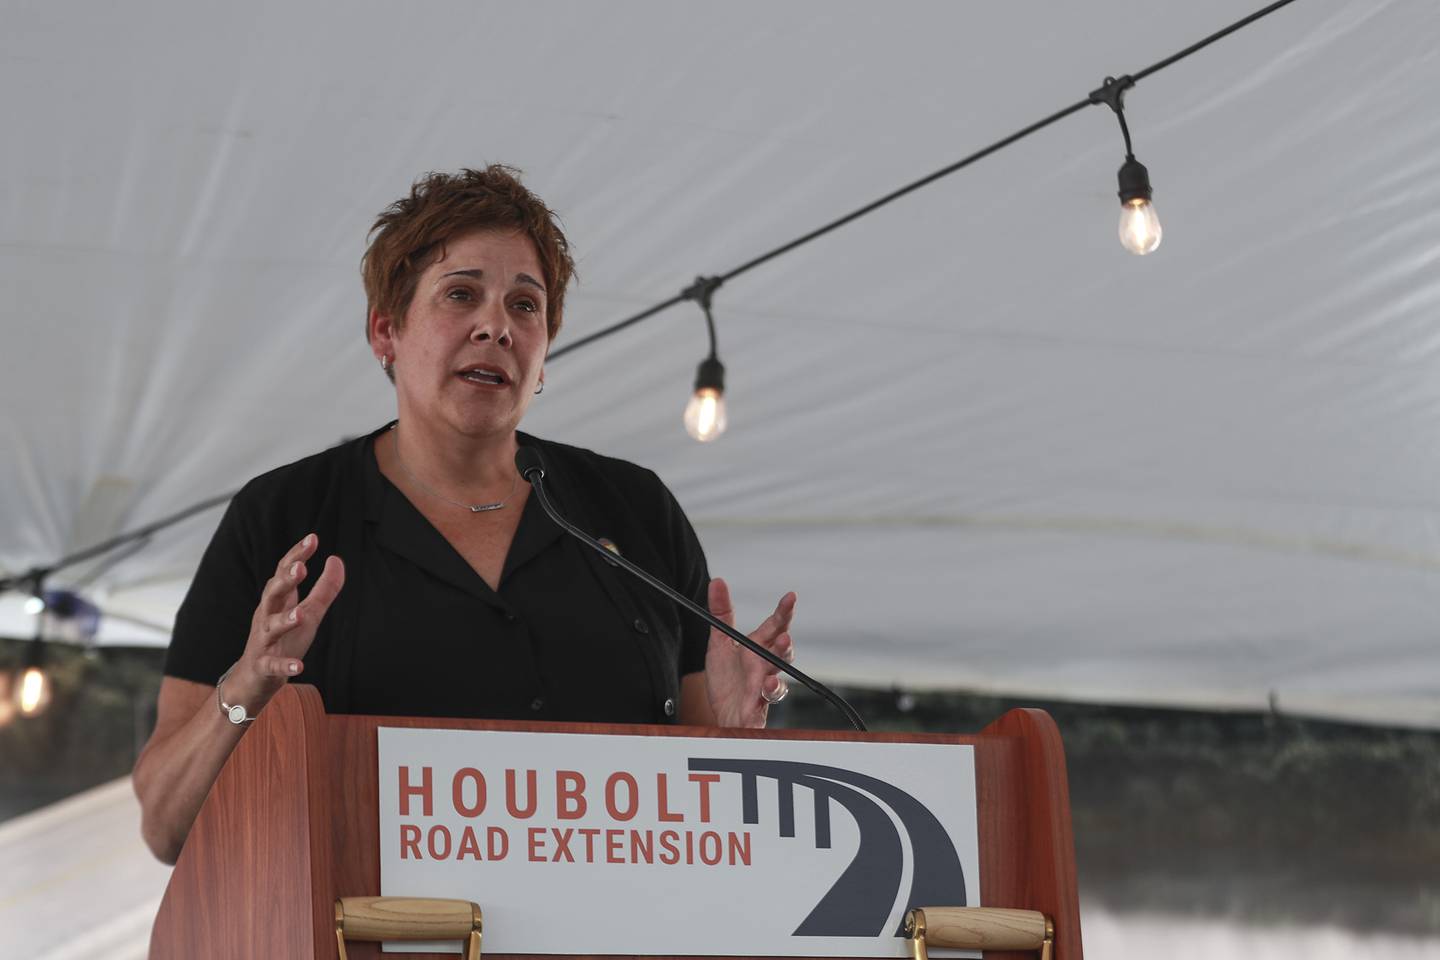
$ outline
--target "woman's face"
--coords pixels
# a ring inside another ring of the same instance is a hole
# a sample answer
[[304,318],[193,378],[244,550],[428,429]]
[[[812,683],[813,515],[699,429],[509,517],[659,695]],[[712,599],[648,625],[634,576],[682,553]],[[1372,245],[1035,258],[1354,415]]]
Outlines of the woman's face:
[[399,332],[386,317],[372,315],[372,347],[378,356],[393,358],[400,419],[445,426],[469,438],[507,436],[515,431],[543,377],[543,363],[548,348],[547,303],[542,270],[532,241],[521,232],[485,230],[466,234],[447,243],[445,255],[423,271]]

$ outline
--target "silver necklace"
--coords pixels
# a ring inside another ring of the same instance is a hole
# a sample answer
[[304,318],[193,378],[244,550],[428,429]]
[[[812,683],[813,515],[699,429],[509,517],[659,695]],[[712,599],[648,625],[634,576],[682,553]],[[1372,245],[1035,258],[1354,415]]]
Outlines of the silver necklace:
[[[398,434],[396,434],[395,445],[394,449],[396,461],[408,477],[416,484],[432,496],[450,504],[467,509],[474,514],[493,511],[504,508],[513,496],[518,486],[518,472],[513,479],[511,487],[505,498],[499,501],[490,503],[472,504],[454,500],[443,495],[426,484],[415,475],[405,464],[399,453]],[[391,427],[392,432],[398,427],[398,423]]]

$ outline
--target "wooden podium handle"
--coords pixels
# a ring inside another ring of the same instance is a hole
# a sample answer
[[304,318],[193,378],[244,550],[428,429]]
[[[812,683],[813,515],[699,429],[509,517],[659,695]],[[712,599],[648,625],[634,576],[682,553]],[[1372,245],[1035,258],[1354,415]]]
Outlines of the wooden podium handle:
[[904,929],[914,960],[927,960],[926,945],[953,948],[989,950],[1040,950],[1042,960],[1052,960],[1054,933],[1052,921],[1044,914],[1036,911],[997,908],[927,907],[913,909],[905,916]]
[[372,941],[466,940],[465,960],[481,960],[482,911],[478,905],[470,901],[450,899],[393,897],[341,897],[335,901],[335,928],[340,960],[346,960],[345,941],[349,939]]

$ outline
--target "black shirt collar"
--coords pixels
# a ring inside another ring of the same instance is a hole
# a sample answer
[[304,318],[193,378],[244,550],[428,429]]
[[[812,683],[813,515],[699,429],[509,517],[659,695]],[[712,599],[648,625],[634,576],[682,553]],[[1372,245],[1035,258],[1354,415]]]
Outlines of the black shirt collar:
[[[391,427],[393,423],[371,435],[364,451],[364,508],[367,521],[373,524],[377,542],[456,587],[481,598],[493,601],[495,593],[412,503],[380,472],[374,451],[375,440]],[[526,499],[522,515],[503,567],[500,584],[502,589],[508,576],[561,537],[563,532],[545,515],[533,491]],[[521,434],[521,443],[534,443],[534,438]]]

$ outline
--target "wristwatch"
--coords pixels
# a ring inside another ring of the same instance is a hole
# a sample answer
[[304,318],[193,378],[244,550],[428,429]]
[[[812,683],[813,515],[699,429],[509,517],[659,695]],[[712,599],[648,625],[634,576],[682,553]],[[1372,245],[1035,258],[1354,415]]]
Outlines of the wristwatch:
[[245,707],[239,704],[227,704],[223,697],[221,686],[232,670],[233,666],[217,680],[216,687],[217,702],[221,712],[232,724],[241,725],[253,722],[256,718],[250,715]]

